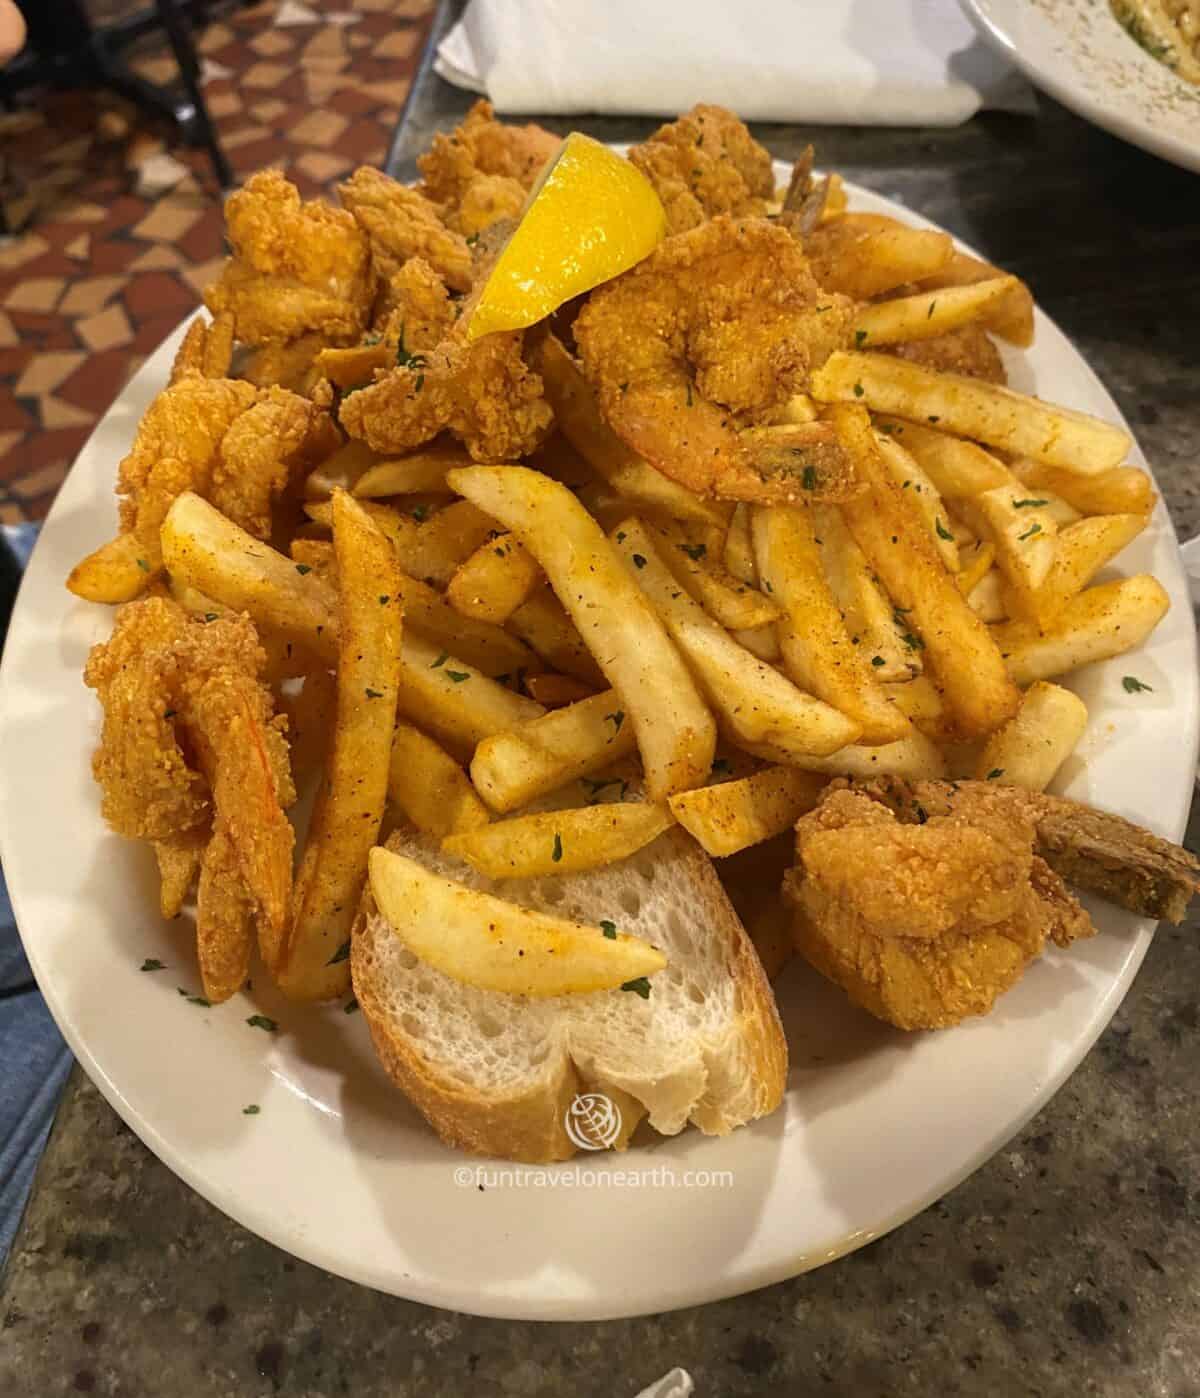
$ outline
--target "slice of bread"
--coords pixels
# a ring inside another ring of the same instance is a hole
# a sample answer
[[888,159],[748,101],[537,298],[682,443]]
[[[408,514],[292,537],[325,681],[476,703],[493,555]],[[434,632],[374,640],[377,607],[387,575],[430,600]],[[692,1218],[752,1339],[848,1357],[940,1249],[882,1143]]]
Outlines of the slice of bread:
[[706,855],[689,835],[675,827],[630,858],[609,867],[564,877],[493,882],[440,850],[435,841],[412,832],[394,833],[387,845],[437,873],[535,909],[597,925],[605,919],[661,948],[669,966],[652,978],[649,998],[622,989],[541,999],[506,995],[465,985],[415,959],[378,913],[368,891],[352,934],[351,964],[355,994],[369,1024],[377,1054],[393,1079],[449,1144],[476,1153],[535,1163],[567,1159],[576,1150],[563,1122],[576,1093],[602,1092],[618,1105],[623,1128],[614,1144],[622,1149],[643,1115],[663,1134],[676,1134],[690,1121],[706,1133],[721,1135],[778,1107],[787,1072],[787,1050],[775,1003],[761,964]]

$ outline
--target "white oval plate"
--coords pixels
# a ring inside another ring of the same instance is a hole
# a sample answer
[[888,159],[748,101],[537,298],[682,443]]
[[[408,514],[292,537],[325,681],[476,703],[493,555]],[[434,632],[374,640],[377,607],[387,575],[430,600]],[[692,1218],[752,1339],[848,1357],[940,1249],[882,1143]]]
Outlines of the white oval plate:
[[[157,878],[149,851],[106,831],[88,766],[98,733],[98,706],[79,678],[89,646],[110,633],[111,610],[73,600],[62,586],[70,566],[114,532],[114,472],[149,401],[164,385],[183,326],[149,360],[90,438],[55,503],[23,581],[0,674],[0,850],[27,953],[61,1031],[108,1101],[161,1159],[218,1208],[277,1246],[340,1275],[424,1303],[498,1317],[580,1320],[657,1312],[744,1292],[827,1262],[905,1221],[980,1165],[1050,1098],[1085,1054],[1120,1003],[1149,943],[1151,923],[1098,905],[1099,937],[1037,963],[990,1017],[941,1034],[905,1035],[867,1018],[805,966],[792,965],[776,986],[793,1057],[784,1106],[770,1118],[721,1140],[690,1131],[623,1154],[580,1155],[574,1164],[509,1176],[443,1147],[376,1065],[361,1016],[287,1005],[257,977],[254,990],[213,1009],[194,1006],[176,992],[199,987],[188,926],[163,924],[156,914]],[[1177,838],[1183,830],[1195,761],[1197,670],[1191,613],[1173,529],[1163,507],[1122,561],[1122,571],[1152,570],[1171,592],[1173,608],[1145,650],[1073,678],[1092,715],[1082,760],[1073,760],[1063,789]],[[1119,422],[1118,408],[1060,331],[1039,312],[1035,349],[1008,357],[1015,386]],[[920,220],[891,202],[855,188],[854,207]],[[275,1036],[245,1023],[257,1011],[279,1021]],[[1133,672],[1153,690],[1129,697],[1120,683]],[[144,957],[165,961],[168,970],[141,973]]]
[[1033,82],[1080,115],[1125,140],[1187,169],[1200,172],[1200,87],[1186,81],[1142,49],[1119,24],[1107,0],[960,0],[963,8],[985,37]]

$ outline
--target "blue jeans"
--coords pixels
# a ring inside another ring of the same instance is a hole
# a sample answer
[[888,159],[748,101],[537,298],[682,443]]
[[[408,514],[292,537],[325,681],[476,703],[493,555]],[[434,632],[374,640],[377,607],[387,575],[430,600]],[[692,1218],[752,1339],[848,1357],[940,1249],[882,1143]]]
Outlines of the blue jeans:
[[[3,875],[0,869],[0,1266],[7,1256],[29,1193],[35,1168],[45,1146],[59,1097],[73,1060],[36,987],[19,939]],[[33,526],[5,527],[0,535],[0,648],[6,628],[18,579],[37,534]]]

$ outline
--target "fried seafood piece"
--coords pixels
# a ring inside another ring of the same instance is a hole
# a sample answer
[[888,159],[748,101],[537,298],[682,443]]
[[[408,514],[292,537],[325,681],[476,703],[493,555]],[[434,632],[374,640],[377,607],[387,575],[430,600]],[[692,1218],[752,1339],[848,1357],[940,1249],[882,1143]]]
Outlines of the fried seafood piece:
[[[316,364],[318,356],[331,342],[324,334],[312,333],[287,341],[272,341],[258,347],[246,357],[240,376],[260,388],[278,386],[305,396],[309,395],[320,377]],[[337,337],[336,343],[348,337]]]
[[309,400],[278,386],[261,390],[256,401],[233,421],[220,443],[207,494],[208,501],[235,523],[259,539],[269,539],[272,529],[272,506],[291,484],[339,447],[341,438],[328,413]]
[[584,369],[611,429],[631,448],[664,474],[699,494],[769,503],[841,498],[851,489],[849,464],[827,422],[767,426],[792,396],[805,390],[811,372],[850,340],[852,302],[818,288],[797,240],[765,219],[720,216],[663,242],[640,265],[592,293],[573,326]]
[[900,820],[920,820],[922,814],[956,813],[967,817],[980,808],[1012,814],[1012,818],[1026,820],[1034,827],[1037,854],[1060,876],[1132,912],[1177,924],[1182,922],[1191,899],[1200,888],[1200,862],[1190,852],[1115,815],[1064,798],[986,782],[908,782],[893,777],[864,784],[863,790],[892,809]]
[[174,384],[188,375],[198,375],[205,378],[219,379],[228,377],[234,345],[234,324],[232,315],[223,313],[208,321],[196,317],[189,327],[173,362],[169,383]]
[[452,289],[465,292],[472,284],[472,253],[463,235],[445,226],[436,207],[422,193],[364,165],[338,187],[339,197],[369,241],[375,275],[387,281],[412,257],[423,258]]
[[265,658],[251,621],[245,617],[194,622],[171,600],[152,596],[122,608],[110,640],[93,648],[84,673],[85,684],[96,690],[104,712],[100,746],[93,759],[93,772],[102,789],[103,816],[118,834],[152,841],[161,868],[163,912],[178,912],[197,870],[201,883],[197,938],[205,995],[214,1002],[226,998],[244,982],[255,926],[262,940],[280,936],[289,911],[294,833],[283,812],[295,799],[282,720],[273,715],[273,699],[258,677]]
[[654,186],[666,211],[669,233],[684,232],[717,215],[764,216],[775,189],[771,156],[751,136],[747,128],[735,114],[723,107],[699,104],[673,122],[663,126],[646,141],[629,149],[628,158]]
[[796,868],[785,877],[785,893],[795,912],[793,932],[798,950],[819,971],[846,991],[851,1000],[882,1020],[909,1030],[947,1027],[991,1009],[997,997],[1012,986],[1050,940],[1063,947],[1095,932],[1089,918],[1056,874],[1034,852],[1035,826],[1013,806],[978,804],[906,824],[868,793],[835,781],[816,810],[801,818],[796,827]]
[[1002,385],[1007,384],[1007,377],[999,351],[985,329],[979,324],[972,323],[931,338],[883,347],[883,351],[919,364],[932,370],[963,375]]
[[250,345],[295,340],[313,331],[329,338],[358,335],[367,321],[374,290],[367,237],[351,213],[315,200],[302,203],[297,189],[276,169],[254,175],[241,190],[230,196],[225,205],[227,233],[233,253],[217,282],[205,292],[205,303],[214,315],[226,313],[233,317],[236,339]]
[[420,446],[446,429],[463,442],[475,461],[514,461],[536,449],[550,430],[554,415],[543,394],[542,379],[523,361],[521,332],[503,332],[485,336],[469,344],[454,334],[428,353],[406,353],[406,360],[367,387],[342,398],[339,420],[350,436],[364,440],[376,452],[395,454]]
[[546,161],[558,150],[562,139],[534,124],[520,126],[495,121],[493,105],[481,99],[473,105],[461,124],[450,134],[436,133],[429,151],[417,159],[426,196],[444,209],[447,220],[467,237],[503,217],[515,217]]

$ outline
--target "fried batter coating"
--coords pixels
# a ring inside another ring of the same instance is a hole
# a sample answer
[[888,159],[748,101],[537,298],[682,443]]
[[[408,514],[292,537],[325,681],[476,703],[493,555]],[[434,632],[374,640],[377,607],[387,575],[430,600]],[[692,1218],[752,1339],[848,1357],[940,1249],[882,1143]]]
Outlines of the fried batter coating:
[[470,181],[452,218],[454,225],[466,238],[472,238],[502,222],[517,220],[522,213],[528,192],[521,182],[511,176],[480,174]]
[[377,170],[363,166],[338,187],[339,196],[368,239],[375,273],[385,281],[393,277],[410,258],[421,257],[454,290],[466,291],[472,283],[472,254],[463,235],[446,227],[433,204],[423,194],[392,179]]
[[[207,623],[190,620],[181,607],[166,598],[151,597],[127,605],[118,614],[112,638],[92,649],[84,674],[85,683],[96,690],[104,712],[101,741],[92,766],[103,793],[102,811],[110,826],[122,835],[153,841],[162,874],[163,911],[179,911],[197,866],[222,880],[221,898],[202,899],[198,935],[206,996],[215,1001],[231,995],[245,977],[229,978],[248,956],[247,930],[256,923],[265,942],[282,934],[290,901],[293,831],[282,810],[295,799],[282,720],[274,718],[271,694],[257,679],[265,658],[249,618],[223,618]],[[244,902],[253,909],[253,920],[231,918],[230,911]]]
[[222,314],[209,321],[198,318],[194,319],[188,329],[173,362],[169,382],[174,384],[184,377],[193,374],[212,379],[228,378],[234,343],[234,325],[232,315]]
[[[316,367],[316,361],[321,351],[331,344],[331,340],[321,333],[312,333],[287,341],[272,341],[258,347],[246,357],[240,376],[261,389],[276,385],[307,397],[320,377]],[[349,337],[338,337],[333,343],[344,341]]]
[[673,122],[663,126],[646,141],[629,149],[629,159],[654,186],[666,211],[669,233],[685,232],[715,215],[758,216],[766,214],[766,202],[774,196],[774,178],[771,158],[734,113],[719,106],[699,104]]
[[[417,159],[426,195],[445,209],[447,219],[468,236],[486,224],[467,226],[491,205],[507,204],[505,211],[487,219],[487,224],[519,211],[525,191],[532,187],[544,163],[558,150],[562,139],[534,124],[519,126],[495,121],[493,105],[482,99],[474,103],[464,120],[451,134],[436,133],[429,151]],[[517,188],[523,193],[512,208]]]
[[295,479],[335,449],[341,440],[328,415],[309,400],[278,386],[262,390],[256,402],[234,420],[220,443],[206,498],[219,510],[258,539],[269,539],[272,529],[272,506]]
[[848,469],[829,425],[816,423],[747,431],[770,421],[789,398],[805,389],[811,372],[849,339],[853,303],[818,288],[797,240],[765,219],[718,217],[668,239],[637,267],[592,293],[573,326],[586,375],[614,432],[656,468],[697,493],[772,503],[834,496],[848,478]]
[[915,824],[901,824],[892,811],[865,792],[835,781],[817,809],[797,822],[797,866],[784,885],[795,912],[794,935],[799,952],[861,1006],[879,1018],[905,1029],[942,1028],[990,1010],[998,996],[1013,985],[1050,938],[1062,946],[1094,932],[1090,919],[1056,874],[1034,852],[1035,826],[1014,804],[977,799]]
[[233,316],[237,340],[251,345],[294,340],[313,331],[330,337],[358,335],[367,321],[373,292],[368,241],[352,214],[317,201],[301,202],[298,190],[276,169],[254,175],[241,190],[230,196],[225,205],[227,234],[234,253],[217,282],[205,292],[205,303],[214,314],[228,313]]
[[928,339],[903,343],[884,347],[883,351],[919,364],[932,370],[963,375],[1002,385],[1007,384],[1007,377],[999,351],[983,327],[976,323],[970,323],[959,328]]

